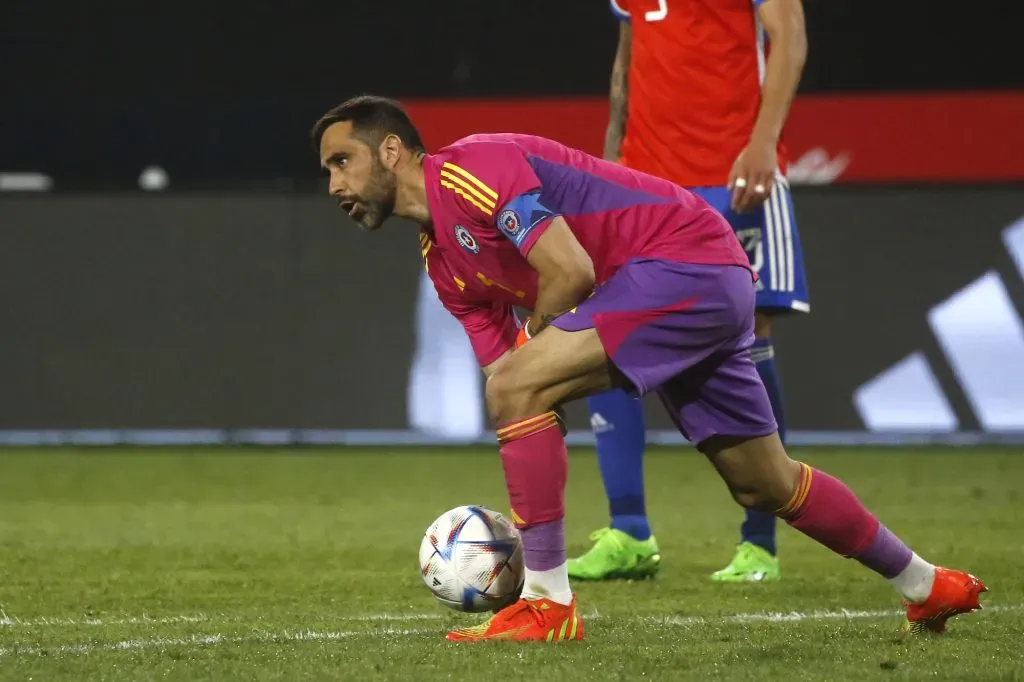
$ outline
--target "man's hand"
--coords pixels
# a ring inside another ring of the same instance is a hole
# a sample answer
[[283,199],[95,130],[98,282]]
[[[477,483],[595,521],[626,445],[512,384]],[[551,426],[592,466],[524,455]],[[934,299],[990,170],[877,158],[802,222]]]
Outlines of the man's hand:
[[761,140],[753,139],[737,158],[730,173],[728,187],[733,193],[731,205],[736,212],[746,212],[758,206],[766,200],[770,194],[774,183],[777,160],[777,148],[775,139]]
[[769,197],[774,183],[774,174],[777,162],[777,147],[788,112],[798,86],[807,54],[807,44],[801,0],[765,0],[758,8],[758,15],[767,33],[771,46],[765,68],[760,109],[748,145],[737,158],[730,174],[728,185],[733,192],[732,209],[742,212],[750,210]]

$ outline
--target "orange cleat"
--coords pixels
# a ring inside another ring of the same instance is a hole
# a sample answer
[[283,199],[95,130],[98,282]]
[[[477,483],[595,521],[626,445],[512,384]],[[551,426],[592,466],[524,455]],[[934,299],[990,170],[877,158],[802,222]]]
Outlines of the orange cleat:
[[937,567],[933,585],[928,598],[922,603],[914,604],[904,601],[904,605],[907,609],[905,628],[917,635],[929,631],[937,633],[945,632],[947,619],[982,608],[979,602],[979,594],[988,591],[987,587],[977,578],[969,573]]
[[458,629],[448,633],[446,639],[450,641],[463,642],[471,642],[499,640],[521,642],[533,641],[550,642],[558,642],[584,639],[584,633],[582,620],[577,613],[575,594],[571,604],[567,606],[545,599],[531,600],[521,599],[498,612],[487,621],[479,625]]

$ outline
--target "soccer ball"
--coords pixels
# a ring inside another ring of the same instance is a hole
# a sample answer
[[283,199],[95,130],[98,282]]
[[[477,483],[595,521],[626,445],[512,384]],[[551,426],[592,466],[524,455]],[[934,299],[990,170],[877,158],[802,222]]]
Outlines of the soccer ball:
[[498,610],[518,599],[524,581],[524,569],[521,541],[518,531],[502,514],[481,506],[458,506],[442,514],[427,529],[422,540],[419,553],[421,576],[433,595],[440,604],[459,611],[475,613]]

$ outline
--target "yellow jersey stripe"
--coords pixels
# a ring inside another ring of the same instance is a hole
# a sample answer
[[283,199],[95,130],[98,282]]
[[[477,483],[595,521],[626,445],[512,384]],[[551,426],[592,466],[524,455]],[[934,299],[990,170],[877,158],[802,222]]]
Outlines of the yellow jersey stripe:
[[493,210],[485,206],[478,201],[471,195],[464,191],[462,188],[444,180],[441,180],[441,186],[451,190],[479,209],[488,216],[493,216]]
[[466,190],[475,197],[482,203],[490,208],[495,208],[495,203],[483,194],[471,184],[461,177],[447,171],[441,170],[440,175]]
[[485,194],[495,201],[498,199],[498,194],[492,189],[466,170],[450,162],[444,162],[442,167],[450,171],[457,173],[480,189]]
[[429,252],[433,245],[429,238],[424,235],[421,235],[421,254],[423,261],[425,271],[429,273],[429,262],[427,257]]

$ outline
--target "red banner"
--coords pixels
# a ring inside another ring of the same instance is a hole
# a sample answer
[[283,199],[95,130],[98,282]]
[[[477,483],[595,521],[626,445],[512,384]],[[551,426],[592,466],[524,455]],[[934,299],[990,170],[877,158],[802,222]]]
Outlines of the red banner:
[[[1024,92],[997,93],[940,93],[885,95],[809,95],[796,98],[785,132],[790,160],[789,178],[795,183],[810,184],[847,183],[1024,181]],[[599,155],[607,121],[607,100],[603,98],[414,101],[406,102],[429,147],[435,148],[466,135],[479,132],[522,132],[549,137]]]

